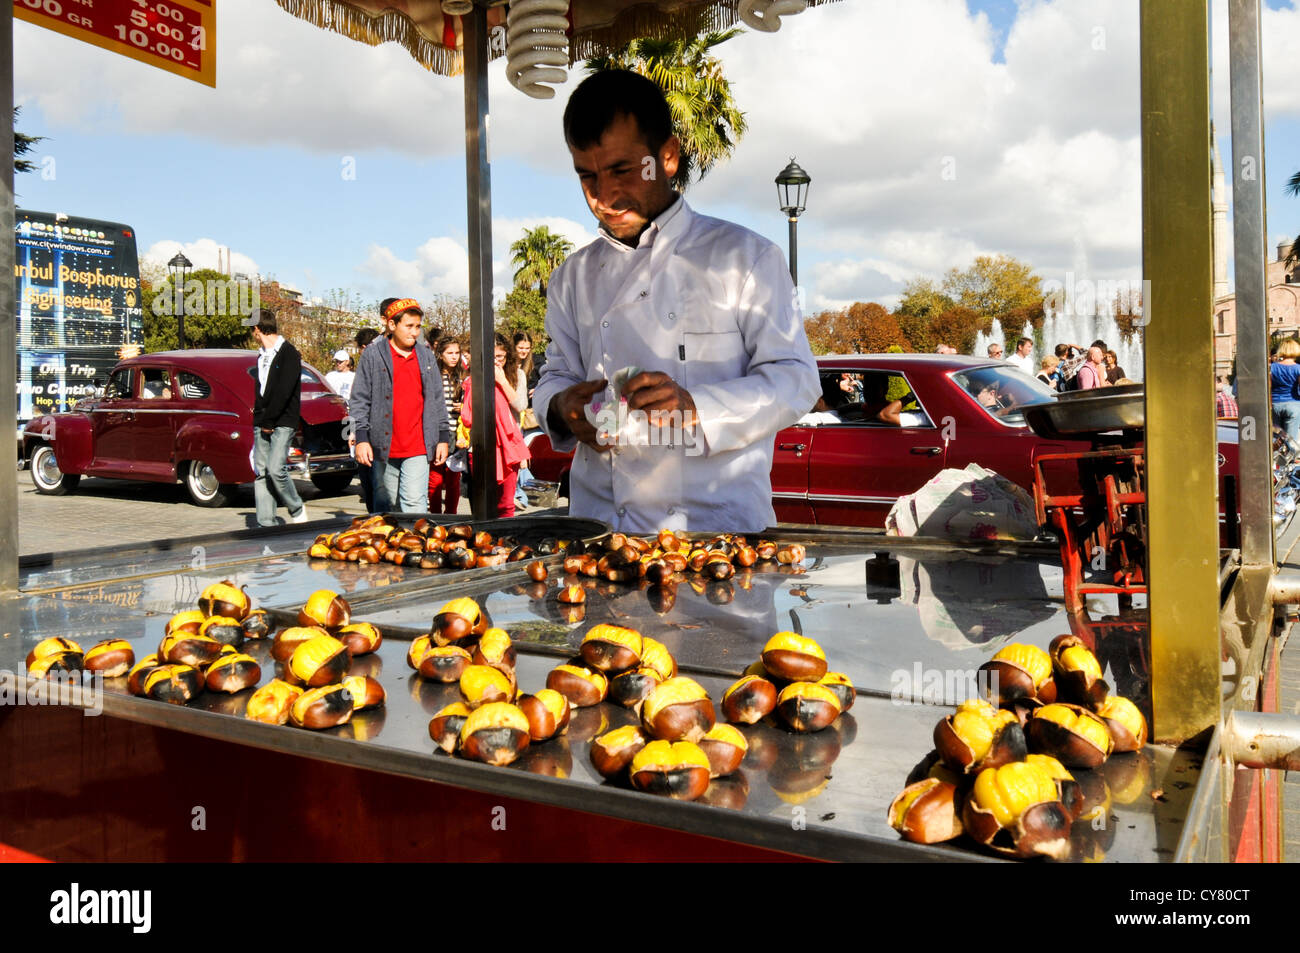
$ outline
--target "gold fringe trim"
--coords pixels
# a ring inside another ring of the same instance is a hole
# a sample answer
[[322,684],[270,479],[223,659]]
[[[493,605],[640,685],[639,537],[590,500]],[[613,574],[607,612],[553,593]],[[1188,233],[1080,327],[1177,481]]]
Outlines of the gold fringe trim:
[[373,46],[393,41],[404,47],[416,61],[431,71],[446,76],[457,76],[463,72],[463,56],[460,50],[451,50],[423,35],[409,19],[397,11],[388,10],[374,17],[343,0],[276,0],[277,4],[288,13],[313,25]]

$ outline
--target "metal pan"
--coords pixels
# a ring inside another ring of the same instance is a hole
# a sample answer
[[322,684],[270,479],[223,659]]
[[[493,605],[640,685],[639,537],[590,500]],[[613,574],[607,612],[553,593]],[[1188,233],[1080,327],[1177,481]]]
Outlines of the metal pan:
[[1085,391],[1065,392],[1050,400],[1021,406],[1028,425],[1036,435],[1049,439],[1061,439],[1120,430],[1143,429],[1145,422],[1145,398],[1143,384],[1134,384]]

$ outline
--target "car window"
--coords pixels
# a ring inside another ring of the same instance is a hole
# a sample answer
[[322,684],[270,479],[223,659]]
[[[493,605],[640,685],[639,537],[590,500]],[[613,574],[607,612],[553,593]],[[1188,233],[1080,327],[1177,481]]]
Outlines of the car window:
[[1026,426],[1022,408],[1025,404],[1042,402],[1053,398],[1055,394],[1037,379],[1028,377],[1009,366],[987,366],[952,374],[952,379],[970,395],[986,413],[1003,423],[1015,426]]
[[896,426],[913,427],[932,426],[906,378],[899,373],[871,370],[847,370],[822,368],[820,372],[822,394],[813,409],[801,422],[806,425],[851,424],[886,427]]
[[211,387],[207,381],[195,374],[183,371],[178,373],[179,395],[181,399],[192,400],[203,400],[211,396],[212,391]]
[[122,368],[115,371],[111,376],[105,390],[104,399],[122,399],[132,397],[132,368]]
[[146,368],[141,371],[139,397],[144,400],[155,399],[170,400],[173,396],[170,374],[166,369],[158,368]]

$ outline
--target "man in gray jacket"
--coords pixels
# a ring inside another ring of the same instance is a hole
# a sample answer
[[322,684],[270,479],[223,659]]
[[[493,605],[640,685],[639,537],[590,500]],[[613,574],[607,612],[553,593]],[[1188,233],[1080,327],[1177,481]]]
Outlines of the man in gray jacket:
[[414,299],[388,299],[383,300],[379,308],[390,334],[378,339],[362,353],[350,397],[349,410],[355,429],[357,463],[372,466],[373,511],[426,512],[430,461],[437,466],[446,460],[451,437],[443,392],[442,378],[434,354],[421,338],[422,310]]

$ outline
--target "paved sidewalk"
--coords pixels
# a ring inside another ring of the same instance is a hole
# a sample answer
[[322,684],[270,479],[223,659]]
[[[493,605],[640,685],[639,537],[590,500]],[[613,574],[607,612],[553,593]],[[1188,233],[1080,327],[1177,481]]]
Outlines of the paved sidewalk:
[[[1300,639],[1295,638],[1294,627],[1288,634],[1281,650],[1279,670],[1278,712],[1300,715]],[[1283,860],[1289,862],[1300,862],[1300,772],[1286,772],[1282,786],[1283,814]],[[1300,519],[1293,519],[1290,526],[1277,541],[1278,560],[1283,571],[1300,572]]]

